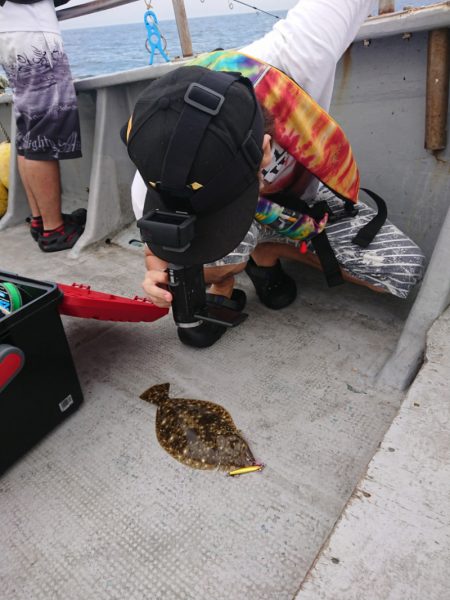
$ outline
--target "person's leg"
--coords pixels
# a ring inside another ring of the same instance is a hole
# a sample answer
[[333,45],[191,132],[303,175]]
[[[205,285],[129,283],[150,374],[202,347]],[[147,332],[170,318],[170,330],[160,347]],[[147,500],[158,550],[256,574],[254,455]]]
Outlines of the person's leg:
[[246,262],[243,263],[204,268],[205,283],[210,286],[209,293],[224,296],[228,298],[231,298],[233,292],[235,281],[235,275],[245,270]]
[[26,175],[26,171],[25,158],[22,156],[17,156],[17,163],[20,177],[26,194],[32,217],[37,218],[41,218],[41,214],[35,197],[32,190],[31,186],[28,184],[28,180]]
[[[72,248],[83,232],[86,216],[86,209],[79,209],[71,215],[63,215],[61,211],[61,192],[59,160],[80,157],[81,153],[79,122],[75,92],[67,59],[60,35],[37,32],[14,32],[4,39],[8,50],[2,60],[13,90],[15,115],[17,124],[16,141],[19,173],[23,182],[32,214],[30,232],[43,251],[50,252]],[[39,50],[41,59],[38,64],[33,58]],[[21,66],[25,60],[29,68],[25,70]]]
[[[275,267],[280,259],[293,260],[317,269],[323,270],[319,259],[313,252],[300,253],[299,249],[295,246],[283,243],[267,242],[258,245],[250,255],[258,267],[268,268]],[[219,267],[204,268],[205,278],[205,282],[210,285],[209,292],[213,294],[222,295],[230,299],[234,288],[235,275],[245,270],[247,263],[242,263],[235,265],[227,265]],[[366,287],[376,292],[386,293],[387,289],[357,278],[344,268],[342,268],[342,274],[345,281]],[[289,303],[290,304],[295,298],[294,296]]]
[[57,228],[63,224],[63,219],[61,211],[61,192],[59,162],[55,160],[49,161],[31,160],[19,155],[18,160],[19,173],[25,189],[30,207],[31,213],[33,217],[41,216],[44,229],[48,230],[52,230]]
[[[360,201],[358,214],[352,217],[346,213],[344,203],[323,185],[314,201],[325,201],[332,211],[335,218],[326,228],[330,244],[335,254],[345,281],[361,285],[379,293],[389,293],[405,299],[413,286],[422,279],[424,268],[424,255],[418,246],[390,222],[386,222],[368,248],[362,248],[352,242],[362,227],[373,218],[375,211]],[[299,242],[282,235],[269,227],[263,226],[258,238],[258,245],[252,252],[246,271],[253,282],[259,297],[264,304],[272,308],[282,308],[295,299],[295,294],[288,294],[291,283],[282,269],[279,259],[294,260],[322,270],[320,261],[310,243],[307,253],[300,252],[298,248]]]
[[400,298],[406,298],[412,289],[423,277],[425,266],[425,257],[421,249],[405,234],[388,220],[384,224],[374,239],[366,249],[352,243],[352,241],[361,228],[375,216],[375,210],[360,201],[358,214],[354,217],[349,217],[344,214],[344,203],[326,188],[322,187],[319,191],[316,201],[325,200],[337,217],[344,216],[326,226],[326,230],[329,241],[344,274],[352,277],[354,282],[376,291],[389,293]]
[[[374,216],[376,211],[363,203],[359,202],[359,213],[354,217],[346,216],[344,209],[344,203],[329,190],[323,186],[316,197],[316,201],[326,201],[336,217],[336,221],[326,226],[327,236],[341,268],[344,280],[366,287],[376,292],[389,293],[401,298],[406,298],[411,290],[422,278],[424,272],[425,258],[423,253],[414,242],[390,222],[386,221],[375,238],[366,249],[352,243],[359,230]],[[301,253],[297,247],[297,243],[266,228],[266,235],[261,235],[258,247],[252,252],[252,256],[261,271],[274,265],[280,258],[292,260],[320,269],[321,263],[309,244],[307,253]]]
[[206,284],[211,286],[210,293],[224,296],[230,298],[234,289],[235,275],[243,271],[251,254],[255,249],[259,243],[261,234],[263,227],[254,220],[251,225],[249,230],[244,238],[238,246],[224,258],[204,266],[204,276]]
[[[275,265],[279,259],[293,260],[317,269],[322,270],[322,266],[316,254],[309,250],[305,253],[301,253],[297,247],[287,244],[266,242],[258,246],[252,256],[258,266],[265,267]],[[383,293],[388,291],[381,286],[377,286],[354,276],[351,273],[341,266],[342,275],[345,281],[366,287],[374,291]]]

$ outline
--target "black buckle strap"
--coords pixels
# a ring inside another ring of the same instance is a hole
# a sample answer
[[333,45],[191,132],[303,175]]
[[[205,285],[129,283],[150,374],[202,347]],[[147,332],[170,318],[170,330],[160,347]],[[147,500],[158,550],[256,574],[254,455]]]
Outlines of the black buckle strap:
[[311,242],[323,268],[323,271],[329,287],[334,287],[343,284],[344,281],[340,267],[330,243],[325,230],[322,231],[322,232],[311,239]]
[[[231,161],[205,185],[195,192],[185,184],[200,143],[212,117],[219,111],[229,86],[241,77],[240,73],[221,73],[218,79],[218,73],[208,71],[200,78],[205,85],[196,82],[190,85],[184,97],[186,104],[180,116],[164,160],[162,177],[157,189],[164,197],[165,204],[175,210],[179,207],[178,199],[183,198],[184,209],[198,213],[205,213],[218,206],[230,203],[254,182],[263,157],[262,149],[256,140],[263,131],[263,118],[255,100],[255,109],[252,124],[239,150]],[[241,83],[250,86],[244,78]]]
[[207,212],[213,208],[221,205],[225,206],[243,193],[252,183],[256,181],[256,174],[263,156],[262,149],[259,148],[253,136],[253,130],[250,130],[248,135],[233,160],[229,163],[204,187],[193,194],[190,199],[191,205],[196,213]]
[[344,204],[345,216],[348,217],[354,217],[358,215],[359,211],[359,206],[355,204],[349,200],[344,200]]
[[[329,287],[333,287],[344,283],[344,281],[340,267],[325,230],[311,238],[311,243],[321,264],[325,278]],[[322,201],[316,202],[310,206],[303,200],[299,199],[297,195],[290,191],[274,194],[268,197],[271,200],[282,206],[288,205],[290,207],[295,206],[294,210],[310,216],[317,222],[321,221],[326,213],[331,214],[332,212],[326,201]]]
[[364,227],[363,226],[352,241],[352,243],[364,248],[366,248],[373,240],[387,219],[387,207],[385,202],[382,198],[372,191],[365,188],[359,188],[365,192],[373,199],[377,206],[378,212]]
[[[331,287],[344,283],[341,270],[325,230],[310,240],[320,261],[328,284]],[[317,221],[322,219],[325,213],[329,214],[328,222],[333,223],[340,219],[333,212],[325,201],[318,202],[310,206],[298,198],[296,194],[288,191],[270,195],[269,199],[279,204],[301,212],[310,216]],[[387,219],[387,209],[385,201],[375,193],[365,188],[359,188],[372,198],[377,206],[378,212],[358,233],[351,242],[365,248],[371,243]],[[357,216],[359,208],[349,201],[345,201],[345,214],[340,218]]]
[[185,104],[178,121],[167,150],[162,168],[160,189],[171,193],[175,190],[182,190],[186,187],[187,179],[202,139],[211,120],[218,112],[223,104],[223,100],[229,87],[240,78],[240,74],[223,72],[219,73],[205,69],[198,82],[191,83],[184,97]]
[[252,170],[259,170],[263,156],[262,148],[258,145],[254,137],[254,132],[252,128],[248,133],[242,145],[240,150],[243,154],[248,164]]
[[195,82],[190,84],[190,85],[184,97],[184,101],[188,104],[212,116],[214,116],[218,114],[225,100],[225,96],[210,88]]

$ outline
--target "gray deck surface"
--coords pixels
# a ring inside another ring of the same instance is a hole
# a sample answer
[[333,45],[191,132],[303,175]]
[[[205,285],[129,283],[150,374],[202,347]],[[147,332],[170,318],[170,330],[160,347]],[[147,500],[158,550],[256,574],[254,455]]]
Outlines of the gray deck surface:
[[[448,597],[450,551],[448,410],[450,371],[448,312],[435,324],[424,365],[398,413],[402,395],[374,389],[370,383],[394,347],[411,304],[349,285],[329,290],[321,274],[296,265],[288,268],[301,287],[296,303],[277,314],[260,305],[245,276],[238,282],[248,293],[249,320],[225,336],[212,350],[193,350],[180,345],[170,315],[153,324],[110,323],[63,318],[85,396],[85,404],[0,479],[0,600],[290,600],[297,597],[306,600],[440,600]],[[334,114],[351,138],[366,185],[389,200],[391,219],[417,241],[430,257],[448,208],[448,149],[438,158],[423,149],[428,29],[448,26],[448,4],[369,21],[356,39],[371,39],[371,45],[354,44],[344,60],[336,82]],[[154,430],[155,408],[139,400],[139,394],[152,384],[170,381],[172,395],[212,400],[226,407],[248,440],[256,457],[268,465],[263,472],[232,479],[222,473],[195,471],[176,462],[158,444]],[[115,199],[120,155],[112,160],[109,123],[123,122],[120,111],[128,109],[130,86],[142,82],[143,72],[79,82],[79,100],[85,103],[85,170],[65,179],[65,210],[71,186],[78,204],[81,188],[89,198],[91,235],[97,241],[122,222]],[[22,224],[0,233],[0,268],[39,279],[90,284],[94,289],[129,296],[142,295],[143,262],[139,251],[104,244],[75,260],[65,253],[48,256],[39,252]],[[431,211],[425,221],[421,208],[424,196]],[[95,120],[90,92],[98,88]],[[114,89],[121,80],[127,90]]]
[[[2,600],[161,599],[292,600],[396,414],[401,400],[401,395],[374,390],[369,382],[392,350],[408,308],[406,302],[349,285],[328,290],[321,273],[291,264],[287,270],[299,281],[300,294],[294,305],[276,314],[260,304],[245,275],[239,283],[248,293],[248,321],[225,335],[211,350],[188,349],[179,343],[171,315],[151,324],[110,323],[63,317],[85,397],[84,405],[0,479],[0,596]],[[152,384],[170,382],[172,395],[216,401],[227,409],[248,440],[256,457],[267,465],[264,472],[232,479],[219,472],[195,471],[178,463],[159,446],[154,431],[155,408],[139,400],[139,394]],[[104,244],[72,260],[64,253],[45,255],[36,248],[24,225],[3,231],[0,240],[1,268],[26,276],[69,284],[73,282],[89,284],[96,290],[129,296],[140,295],[143,266],[141,252]]]
[[303,585],[296,600],[424,600],[441,600],[449,597],[450,529],[450,437],[450,307],[446,312],[434,323],[428,335],[425,363],[408,392],[399,412],[369,466],[368,472],[355,491],[334,532]]

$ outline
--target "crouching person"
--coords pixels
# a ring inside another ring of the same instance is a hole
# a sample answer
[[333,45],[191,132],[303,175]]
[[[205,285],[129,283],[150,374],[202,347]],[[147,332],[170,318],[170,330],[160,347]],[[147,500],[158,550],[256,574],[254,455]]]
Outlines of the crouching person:
[[[291,259],[323,269],[330,286],[346,280],[404,298],[423,276],[424,255],[414,243],[386,219],[384,202],[375,194],[368,192],[378,204],[378,212],[360,202],[359,173],[345,134],[328,114],[337,61],[348,47],[370,9],[370,0],[302,0],[267,35],[239,51],[209,53],[151,83],[138,99],[124,139],[138,171],[132,186],[133,207],[138,218],[152,209],[175,211],[196,216],[195,235],[186,251],[175,252],[160,244],[147,243],[144,289],[155,305],[169,307],[173,298],[168,289],[167,264],[204,265],[204,279],[209,286],[208,301],[241,312],[245,305],[245,293],[234,287],[234,276],[244,270],[253,282],[259,299],[270,309],[282,309],[295,301],[296,284],[283,270],[279,259]],[[206,321],[177,331],[183,344],[204,348],[216,342],[227,329],[222,325]]]

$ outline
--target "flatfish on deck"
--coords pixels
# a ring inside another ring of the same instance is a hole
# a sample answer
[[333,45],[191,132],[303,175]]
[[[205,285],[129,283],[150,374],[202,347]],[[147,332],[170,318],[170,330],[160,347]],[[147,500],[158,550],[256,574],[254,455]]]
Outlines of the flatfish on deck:
[[176,398],[169,398],[169,383],[153,386],[143,393],[140,398],[157,406],[156,421],[156,430],[157,438],[162,447],[177,460],[184,464],[197,469],[213,469],[230,470],[255,465],[255,460],[247,444],[236,427],[230,414],[221,406],[212,402],[192,399]]

